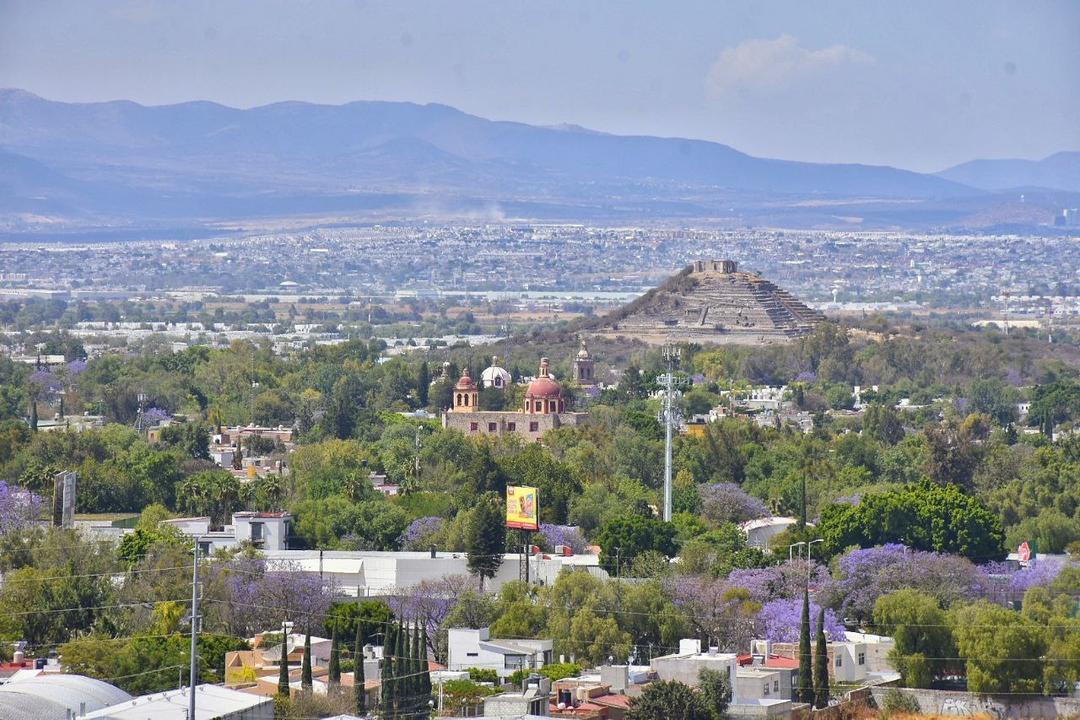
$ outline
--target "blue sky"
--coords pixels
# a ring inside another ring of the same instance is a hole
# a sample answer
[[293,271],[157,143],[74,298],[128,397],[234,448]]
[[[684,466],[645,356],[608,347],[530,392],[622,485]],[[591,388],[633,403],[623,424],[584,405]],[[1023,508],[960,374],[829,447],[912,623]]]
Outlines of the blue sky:
[[935,170],[976,157],[1041,157],[1060,150],[1080,150],[1080,2],[966,0],[675,2],[552,0],[474,2],[467,0],[285,0],[154,2],[129,0],[0,0],[0,87],[20,87],[53,99],[84,101],[124,98],[152,105],[203,98],[240,107],[290,99],[329,103],[373,99],[445,103],[485,117],[543,124],[571,123],[609,132],[693,137],[719,141],[756,155],[815,161],[882,163],[919,170]]

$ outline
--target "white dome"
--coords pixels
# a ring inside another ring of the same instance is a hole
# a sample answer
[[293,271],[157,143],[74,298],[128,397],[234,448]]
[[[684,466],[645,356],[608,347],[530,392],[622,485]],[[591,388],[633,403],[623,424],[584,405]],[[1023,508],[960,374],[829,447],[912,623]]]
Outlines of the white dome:
[[481,373],[481,386],[484,388],[494,387],[498,389],[504,389],[508,387],[512,384],[512,378],[509,372],[503,368],[492,364]]

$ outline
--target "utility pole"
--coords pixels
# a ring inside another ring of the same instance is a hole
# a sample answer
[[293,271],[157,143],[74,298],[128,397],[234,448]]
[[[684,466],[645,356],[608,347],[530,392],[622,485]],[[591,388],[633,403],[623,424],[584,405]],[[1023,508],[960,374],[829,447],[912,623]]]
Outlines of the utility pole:
[[189,687],[189,698],[188,717],[193,720],[196,716],[196,690],[198,666],[197,645],[197,640],[200,616],[198,607],[199,595],[199,585],[198,576],[200,553],[198,536],[194,542],[192,586],[191,629],[190,652]]
[[665,404],[664,408],[665,430],[665,465],[664,488],[663,521],[670,522],[672,518],[672,425],[673,419],[672,406],[674,365],[679,359],[681,355],[680,349],[674,346],[668,345],[663,348],[663,355],[667,365],[667,373],[665,377]]
[[418,487],[419,484],[421,468],[420,456],[421,448],[421,430],[422,426],[418,424],[416,428],[415,437],[415,454],[414,477]]

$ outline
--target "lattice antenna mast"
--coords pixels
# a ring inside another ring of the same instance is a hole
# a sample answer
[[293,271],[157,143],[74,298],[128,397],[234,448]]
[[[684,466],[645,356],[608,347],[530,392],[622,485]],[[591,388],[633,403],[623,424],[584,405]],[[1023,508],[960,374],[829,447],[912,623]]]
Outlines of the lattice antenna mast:
[[673,413],[672,407],[673,395],[674,368],[681,356],[681,350],[677,347],[668,345],[663,348],[663,356],[667,365],[667,372],[664,378],[665,389],[664,412],[665,436],[665,464],[664,487],[663,520],[669,523],[672,518],[672,437]]

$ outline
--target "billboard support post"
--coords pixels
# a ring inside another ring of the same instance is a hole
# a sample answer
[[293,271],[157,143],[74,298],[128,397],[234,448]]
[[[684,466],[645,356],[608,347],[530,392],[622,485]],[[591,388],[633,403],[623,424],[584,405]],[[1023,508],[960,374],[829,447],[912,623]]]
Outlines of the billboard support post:
[[530,583],[529,553],[530,549],[529,538],[529,530],[521,529],[519,539],[522,551],[519,569],[519,578],[527,585]]

